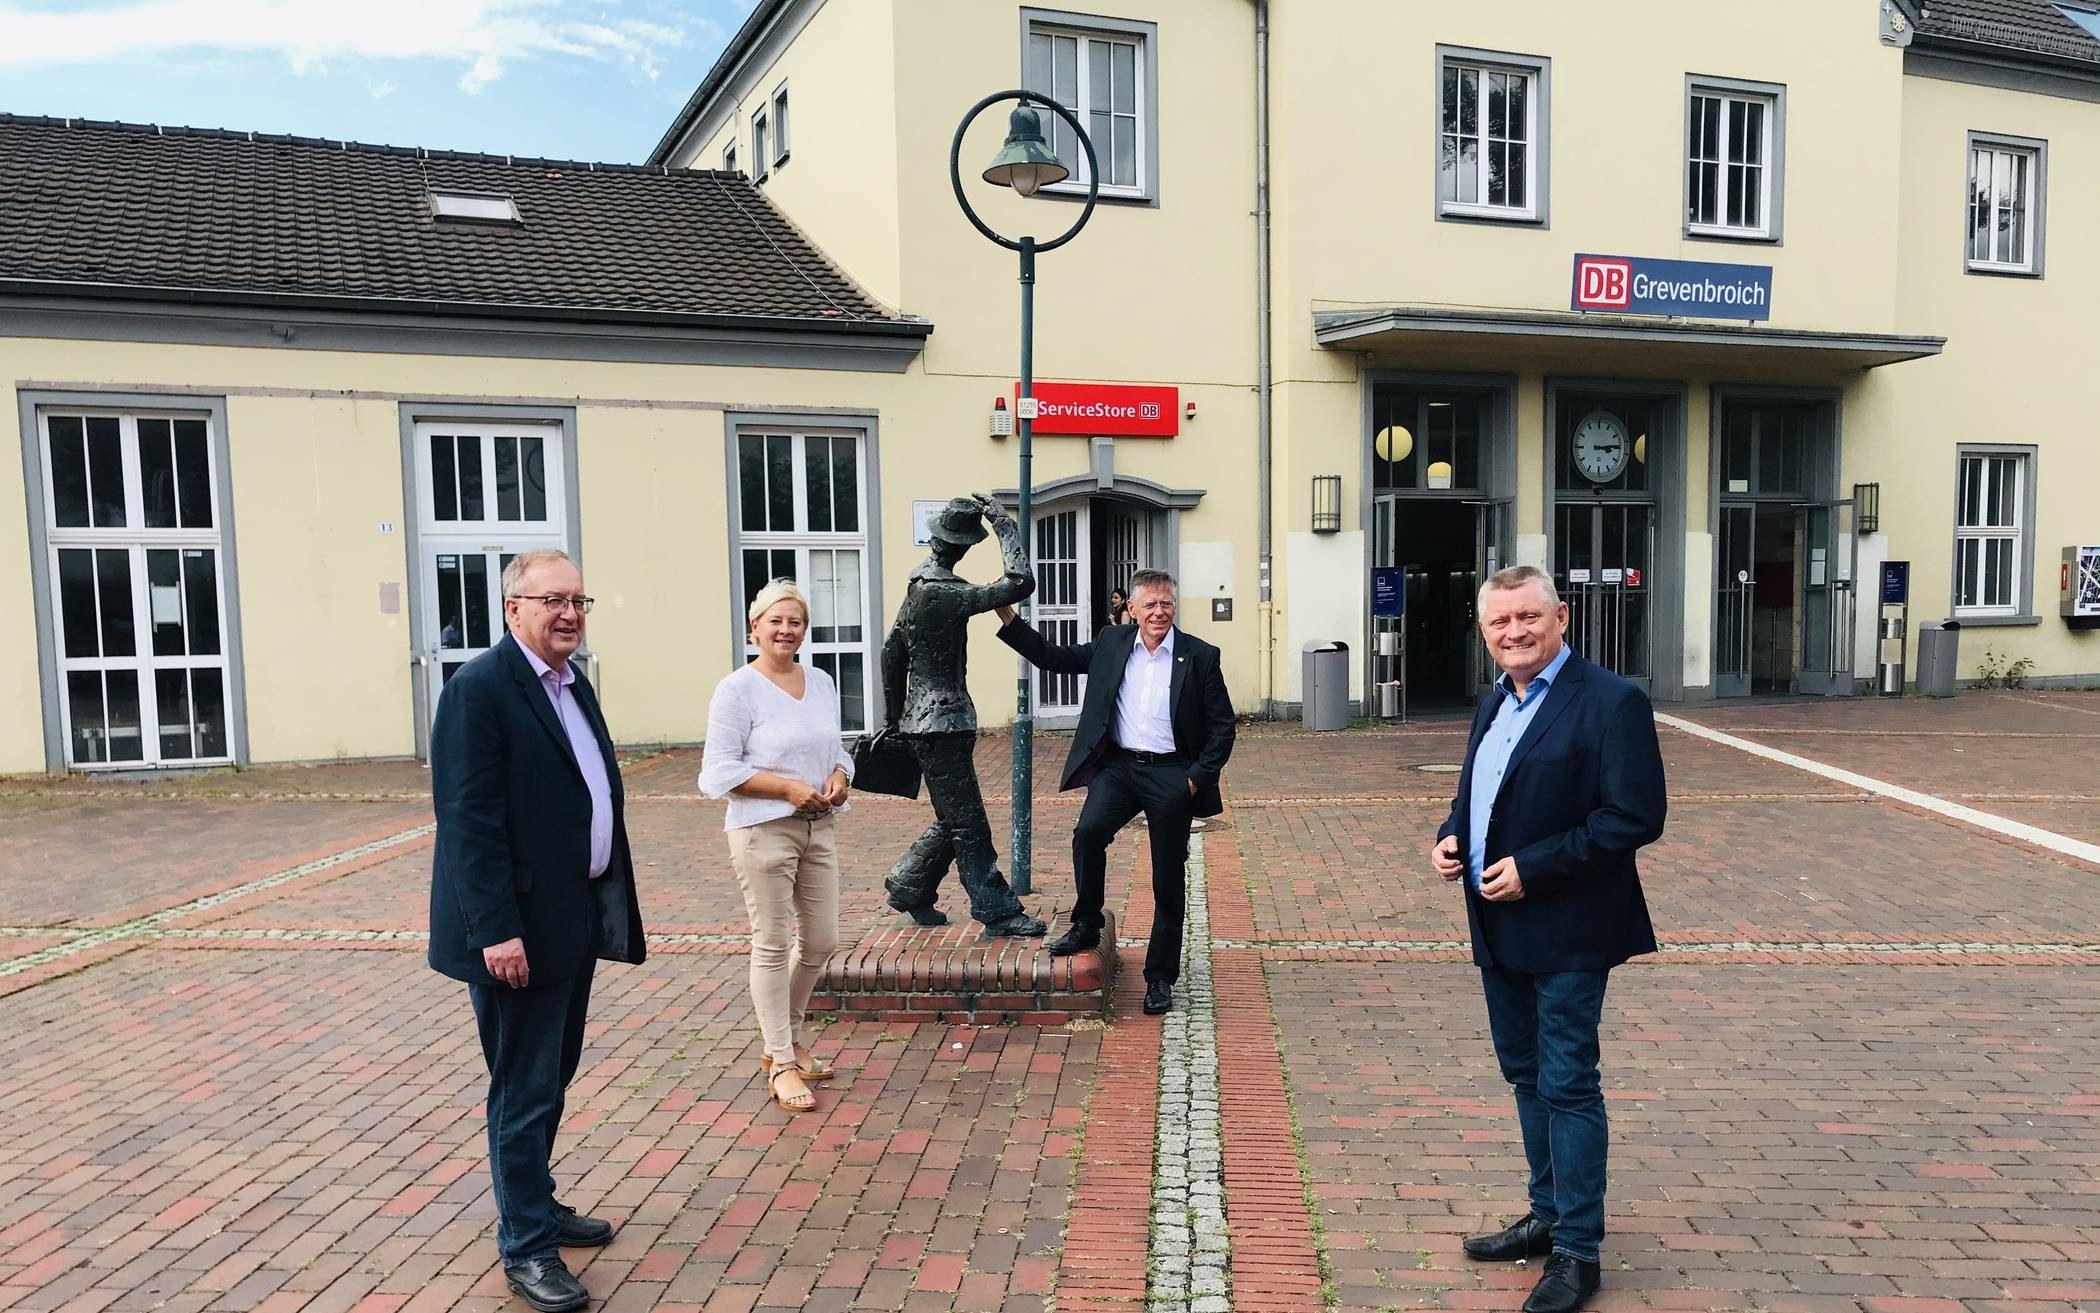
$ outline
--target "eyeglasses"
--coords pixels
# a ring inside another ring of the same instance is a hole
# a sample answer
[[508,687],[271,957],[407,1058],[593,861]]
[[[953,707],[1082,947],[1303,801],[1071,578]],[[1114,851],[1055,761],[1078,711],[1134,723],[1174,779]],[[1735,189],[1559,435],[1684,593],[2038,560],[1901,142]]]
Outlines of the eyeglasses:
[[515,595],[521,600],[535,600],[548,611],[555,614],[563,614],[573,608],[578,614],[589,614],[596,600],[588,596],[570,597],[558,595],[533,596],[529,595]]

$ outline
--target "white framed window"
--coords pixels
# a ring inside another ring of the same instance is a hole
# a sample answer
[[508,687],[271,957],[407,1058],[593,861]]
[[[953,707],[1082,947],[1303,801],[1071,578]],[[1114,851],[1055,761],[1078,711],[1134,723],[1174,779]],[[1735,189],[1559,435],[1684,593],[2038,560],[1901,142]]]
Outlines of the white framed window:
[[733,139],[726,143],[723,149],[721,166],[723,171],[734,173],[738,168],[737,142]]
[[1545,218],[1548,60],[1439,46],[1437,54],[1437,196],[1439,217],[1534,222]]
[[219,492],[221,449],[209,414],[62,408],[39,412],[44,511],[41,537],[49,579],[65,765],[78,768],[225,764],[235,759],[228,572]]
[[[1024,9],[1024,87],[1051,97],[1081,119],[1091,140],[1100,170],[1100,196],[1111,199],[1156,200],[1157,131],[1155,28],[1153,24],[1102,19]],[[1051,111],[1041,111],[1046,140],[1072,175],[1067,181],[1045,191],[1084,194],[1087,189],[1087,162],[1068,124]]]
[[1953,606],[1956,615],[1968,619],[2021,616],[2028,612],[2031,597],[2032,507],[2034,480],[2032,448],[1962,447],[1958,460]]
[[1965,238],[1965,265],[1970,272],[2039,276],[2042,270],[2046,143],[2036,139],[2005,137],[1971,132],[1968,139],[1968,181]]
[[[869,729],[876,668],[867,507],[866,444],[862,433],[768,429],[737,432],[739,619],[769,579],[793,578],[810,598],[811,624],[802,659],[830,674],[839,690],[842,728],[850,734]],[[746,633],[742,650],[748,660],[757,654]]]
[[763,106],[752,115],[751,125],[753,181],[763,181],[768,176],[770,161],[768,152],[769,138],[769,128],[768,109]]
[[772,166],[777,167],[786,163],[790,152],[787,84],[783,83],[775,91],[771,99],[771,129],[773,136],[773,151]]
[[1685,231],[1688,236],[1777,241],[1783,205],[1784,88],[1776,84],[1700,78],[1688,80],[1685,191]]

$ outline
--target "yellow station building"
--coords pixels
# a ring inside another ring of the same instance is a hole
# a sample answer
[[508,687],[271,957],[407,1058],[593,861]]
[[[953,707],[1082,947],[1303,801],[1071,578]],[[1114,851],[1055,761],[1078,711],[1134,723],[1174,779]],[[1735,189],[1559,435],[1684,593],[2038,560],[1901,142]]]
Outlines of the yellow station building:
[[[0,598],[34,620],[36,654],[0,673],[0,771],[136,768],[420,753],[443,678],[501,632],[496,577],[508,553],[558,543],[581,558],[594,596],[589,661],[621,741],[696,742],[713,682],[743,656],[742,602],[763,579],[793,573],[816,598],[811,658],[837,673],[855,729],[880,720],[876,651],[922,541],[924,504],[978,488],[1015,498],[1016,440],[993,433],[1018,377],[1016,258],[974,231],[950,192],[950,146],[969,107],[1006,87],[1052,95],[1089,126],[1099,200],[1082,231],[1038,263],[1034,364],[1047,411],[1034,442],[1038,622],[1076,640],[1099,624],[1107,590],[1143,564],[1179,575],[1186,627],[1218,644],[1240,709],[1292,713],[1306,644],[1347,642],[1350,695],[1374,712],[1466,702],[1490,672],[1470,632],[1471,590],[1484,571],[1524,560],[1551,568],[1572,605],[1575,644],[1668,701],[1874,688],[1884,563],[1904,564],[1914,666],[1921,622],[1958,619],[1965,679],[2026,662],[2030,682],[2100,683],[2100,647],[2066,552],[2100,543],[2087,314],[2100,297],[2100,6],[2081,0],[1793,0],[1747,9],[1634,0],[1599,5],[1150,0],[1085,11],[962,0],[762,0],[644,165],[587,165],[181,129],[0,117],[0,375],[14,391],[22,460],[0,465]],[[972,204],[1000,232],[1050,238],[1081,217],[1089,170],[1068,129],[1049,130],[1074,179],[1025,199],[976,180],[1006,131],[1004,103],[977,119],[957,155]],[[986,724],[1011,715],[1014,671],[984,625],[972,681]],[[1046,724],[1076,712],[1075,680],[1033,683]]]

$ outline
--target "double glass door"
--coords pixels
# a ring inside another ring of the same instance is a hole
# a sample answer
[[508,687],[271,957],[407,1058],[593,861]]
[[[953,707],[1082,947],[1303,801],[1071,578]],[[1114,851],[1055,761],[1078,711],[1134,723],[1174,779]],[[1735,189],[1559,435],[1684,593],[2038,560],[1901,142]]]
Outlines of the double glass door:
[[1584,656],[1647,689],[1653,676],[1653,625],[1655,510],[1653,503],[1624,501],[1562,502],[1556,504],[1554,583],[1570,610],[1568,640]]
[[1722,697],[1788,691],[1831,696],[1854,694],[1857,544],[1852,522],[1853,503],[1848,499],[1824,502],[1725,502],[1720,506],[1719,569],[1716,598],[1716,694]]
[[232,760],[226,590],[222,587],[222,508],[218,505],[216,456],[206,417],[178,414],[47,413],[41,416],[47,567],[53,580],[65,761],[70,768],[223,764]]

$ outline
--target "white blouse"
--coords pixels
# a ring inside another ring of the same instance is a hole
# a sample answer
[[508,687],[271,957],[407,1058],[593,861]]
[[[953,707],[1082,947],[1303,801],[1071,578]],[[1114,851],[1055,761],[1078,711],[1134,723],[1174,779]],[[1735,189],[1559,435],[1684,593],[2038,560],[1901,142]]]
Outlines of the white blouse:
[[838,699],[834,682],[824,670],[806,665],[804,696],[798,701],[749,663],[719,681],[711,699],[698,788],[708,797],[728,800],[725,830],[743,828],[794,814],[795,808],[784,799],[746,797],[733,791],[760,772],[797,779],[821,791],[834,769],[843,770],[850,781],[853,771],[852,758],[843,750]]

